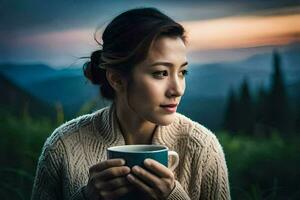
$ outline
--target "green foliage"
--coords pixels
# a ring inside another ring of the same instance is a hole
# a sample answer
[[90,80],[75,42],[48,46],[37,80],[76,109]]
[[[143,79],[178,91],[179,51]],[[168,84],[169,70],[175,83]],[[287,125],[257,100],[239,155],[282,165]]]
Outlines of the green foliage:
[[238,103],[238,111],[237,124],[238,130],[242,133],[244,133],[249,134],[253,132],[254,120],[254,112],[252,98],[251,99],[249,88],[247,79],[244,79],[240,89],[240,97]]
[[224,149],[225,154],[229,171],[229,175],[231,184],[231,190],[233,199],[296,199],[300,197],[299,189],[300,185],[298,178],[300,177],[300,173],[299,169],[300,165],[300,159],[299,155],[300,149],[299,144],[300,140],[300,136],[289,138],[283,138],[277,133],[273,132],[270,138],[257,138],[246,136],[231,136],[233,135],[225,132],[219,132],[218,137]]
[[273,56],[273,69],[272,80],[271,84],[272,84],[269,95],[268,104],[268,108],[269,108],[268,112],[269,114],[268,123],[273,127],[275,127],[278,131],[283,132],[289,131],[290,124],[289,126],[290,117],[288,101],[286,91],[284,84],[284,78],[281,69],[281,59],[278,53],[274,51]]
[[250,135],[249,134],[253,132],[254,127],[255,117],[253,102],[252,97],[251,97],[247,79],[245,78],[240,88],[239,94],[237,96],[232,88],[231,91],[230,89],[229,96],[227,102],[227,106],[224,118],[224,128],[229,131],[233,132],[237,132]]
[[2,112],[0,119],[1,123],[0,130],[1,135],[0,146],[0,174],[1,178],[0,183],[0,193],[1,199],[29,199],[37,162],[43,144],[46,138],[53,130],[56,125],[52,123],[49,119],[33,119],[26,114],[22,118],[18,118],[9,114],[3,114]]
[[56,118],[57,124],[62,124],[64,122],[65,116],[62,104],[58,102],[55,107],[56,109]]
[[88,101],[81,106],[81,107],[78,111],[76,115],[78,116],[83,115],[87,113],[90,113],[97,110],[97,109],[105,107],[111,104],[111,101],[107,100],[106,100],[103,98],[98,98],[98,97],[93,99],[89,101]]
[[237,99],[233,89],[231,87],[229,94],[229,96],[227,102],[227,108],[225,112],[224,123],[223,125],[225,129],[230,131],[232,132],[236,132],[238,129],[238,122],[237,124],[238,116],[238,112]]
[[[224,129],[233,132],[243,133],[262,136],[269,136],[272,131],[277,131],[286,136],[290,133],[297,131],[297,126],[299,115],[299,113],[291,111],[289,99],[287,95],[284,80],[284,76],[281,70],[281,59],[278,53],[274,51],[272,58],[273,73],[270,78],[271,80],[271,87],[267,90],[261,85],[258,91],[258,94],[255,93],[256,99],[252,97],[249,91],[248,83],[245,79],[241,86],[240,90],[238,94],[239,98],[235,99],[234,91],[230,91],[229,94],[226,111],[224,118]],[[299,106],[299,101],[296,105]]]

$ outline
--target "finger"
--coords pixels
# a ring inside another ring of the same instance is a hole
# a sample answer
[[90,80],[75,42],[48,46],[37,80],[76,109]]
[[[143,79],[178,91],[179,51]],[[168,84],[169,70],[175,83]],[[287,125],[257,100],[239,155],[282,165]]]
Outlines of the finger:
[[131,171],[129,167],[125,166],[120,166],[122,167],[113,167],[109,168],[97,173],[98,174],[94,176],[97,180],[101,180],[101,181],[110,179],[118,177],[127,175]]
[[127,179],[125,178],[127,177],[122,177],[118,178],[115,178],[108,181],[103,181],[98,183],[96,186],[97,189],[110,190],[114,190],[118,188],[123,187],[129,186],[131,185]]
[[144,192],[148,195],[152,197],[154,200],[156,196],[156,195],[153,189],[151,188],[136,177],[134,175],[130,174],[129,174],[125,177],[127,177],[128,181],[138,188],[139,189]]
[[150,170],[150,171],[154,173],[158,176],[164,178],[173,178],[173,176],[174,176],[172,171],[168,168],[162,164],[152,159],[145,159],[144,163],[146,168]]
[[101,199],[118,199],[128,193],[134,190],[134,186],[130,185],[129,186],[123,187],[118,188],[112,191],[101,191],[99,192],[101,197],[103,198]]
[[90,174],[94,172],[101,171],[103,170],[111,167],[122,166],[125,164],[125,160],[121,159],[111,159],[104,161],[92,166],[91,166],[89,170]]
[[137,166],[134,166],[132,169],[132,171],[134,174],[135,175],[145,182],[147,184],[150,186],[155,187],[159,186],[161,181],[157,176],[146,170],[141,167]]

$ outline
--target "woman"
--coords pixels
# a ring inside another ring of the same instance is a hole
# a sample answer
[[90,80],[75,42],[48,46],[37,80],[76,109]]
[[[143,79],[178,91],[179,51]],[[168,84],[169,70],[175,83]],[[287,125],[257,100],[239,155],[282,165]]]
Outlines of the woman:
[[[176,109],[185,90],[185,76],[187,72],[186,45],[183,27],[156,9],[152,8],[141,8],[127,11],[116,17],[106,28],[102,37],[103,42],[102,49],[92,53],[91,60],[84,66],[84,74],[92,83],[100,85],[100,90],[103,97],[112,100],[113,104],[94,113],[82,116],[66,123],[55,130],[45,143],[39,162],[33,189],[32,199],[73,199],[118,199],[130,192],[136,190],[143,194],[145,199],[230,199],[227,169],[222,149],[217,139],[208,129],[180,114],[176,113]],[[153,160],[145,160],[145,168],[137,167],[129,168],[122,159],[106,159],[106,147],[125,144],[162,144],[179,153],[180,161],[179,166],[173,171]]]

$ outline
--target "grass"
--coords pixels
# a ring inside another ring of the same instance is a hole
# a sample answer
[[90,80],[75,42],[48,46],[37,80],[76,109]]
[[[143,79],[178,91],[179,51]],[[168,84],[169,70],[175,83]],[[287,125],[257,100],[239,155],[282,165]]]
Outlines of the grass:
[[0,174],[1,178],[0,183],[0,191],[1,199],[30,199],[31,190],[32,186],[38,158],[41,151],[41,148],[46,138],[53,130],[56,124],[47,119],[41,119],[35,120],[27,116],[21,118],[17,118],[8,114],[6,115],[1,115],[0,119],[1,123],[0,131],[1,135],[0,146],[0,163],[1,161]]
[[269,138],[261,137],[263,138],[238,135],[234,135],[224,132],[217,133],[217,135],[224,149],[228,167],[233,199],[299,199],[300,195],[298,191],[300,185],[297,177],[300,177],[299,169],[300,165],[300,159],[299,155],[300,149],[299,145],[300,141],[300,136],[281,137],[278,133],[273,133]]
[[[225,132],[218,132],[217,135],[224,149],[225,154],[229,171],[229,175],[232,199],[258,200],[263,199],[269,200],[282,199],[299,199],[300,195],[299,189],[300,185],[298,179],[300,176],[300,158],[299,154],[300,150],[300,136],[295,135],[288,137],[282,137],[279,133],[274,133],[269,137],[255,137],[240,135],[235,135]],[[43,144],[48,135],[62,122],[61,118],[55,122],[45,118],[32,119],[30,116],[17,117],[7,114],[0,116],[1,125],[0,130],[1,137],[0,144],[0,177],[0,193],[1,199],[19,200],[26,199],[30,199],[30,196],[38,158]]]

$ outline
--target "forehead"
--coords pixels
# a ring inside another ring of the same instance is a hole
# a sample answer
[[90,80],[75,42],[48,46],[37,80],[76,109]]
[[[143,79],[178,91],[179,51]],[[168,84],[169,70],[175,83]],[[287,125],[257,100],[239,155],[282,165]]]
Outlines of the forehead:
[[159,60],[164,61],[176,62],[180,62],[181,63],[186,61],[186,47],[184,43],[180,37],[159,37],[159,38],[155,40],[149,50],[146,60],[146,62],[151,62]]

